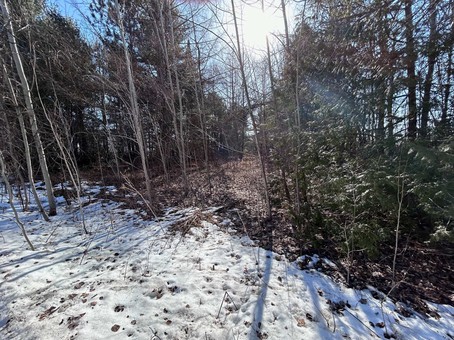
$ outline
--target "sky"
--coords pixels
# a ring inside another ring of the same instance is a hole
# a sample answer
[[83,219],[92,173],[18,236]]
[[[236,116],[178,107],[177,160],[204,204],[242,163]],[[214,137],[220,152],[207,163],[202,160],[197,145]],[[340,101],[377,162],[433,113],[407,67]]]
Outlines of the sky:
[[88,5],[90,2],[90,0],[48,0],[48,3],[57,7],[61,14],[65,16],[71,17],[75,19],[75,21],[79,21],[83,19],[81,15],[80,16],[80,11],[88,11]]
[[[273,38],[272,33],[284,33],[284,23],[282,13],[280,9],[280,0],[265,1],[265,11],[263,12],[261,8],[261,4],[260,0],[255,1],[235,0],[238,15],[242,17],[239,23],[241,26],[240,31],[244,37],[244,44],[250,49],[261,51],[265,51],[265,38],[267,35],[271,41]],[[88,14],[88,6],[91,0],[48,0],[48,3],[56,6],[60,13],[65,16],[72,17],[85,34],[90,34],[88,28],[84,29],[86,23],[81,13]],[[291,26],[293,19],[293,11],[291,6],[287,6],[287,16]],[[226,0],[225,6],[230,9],[230,3]]]

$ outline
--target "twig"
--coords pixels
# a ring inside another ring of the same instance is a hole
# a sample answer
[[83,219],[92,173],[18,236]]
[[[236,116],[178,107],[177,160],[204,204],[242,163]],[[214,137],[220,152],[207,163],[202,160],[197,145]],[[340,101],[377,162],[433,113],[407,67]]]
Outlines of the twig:
[[125,265],[124,280],[126,281],[127,272],[128,270],[128,266],[130,259],[132,255],[132,253],[131,253],[127,260]]
[[384,316],[384,312],[383,305],[384,300],[383,298],[380,302],[380,307],[382,315],[383,322],[385,329],[385,333],[388,334],[387,324]]
[[221,310],[226,296],[227,294],[227,292],[225,292],[225,293],[222,300],[218,313],[216,319],[218,319],[220,315]]
[[94,233],[87,244],[86,248],[83,253],[83,254],[79,263],[79,265],[82,265],[85,255],[87,254],[90,247],[92,243],[98,232],[99,228],[99,226],[95,231]]
[[47,244],[54,233],[57,229],[59,226],[60,228],[61,223],[59,223],[51,232],[48,238],[46,239],[45,243]]
[[243,226],[243,230],[247,237],[249,237],[247,230],[245,226],[245,224],[242,218],[241,217],[240,213],[238,211],[238,210],[236,211]]
[[220,315],[221,310],[226,297],[229,297],[231,301],[235,308],[235,310],[238,310],[238,308],[234,302],[233,299],[230,294],[226,291],[223,297],[218,313],[216,319],[218,319]]
[[230,299],[235,308],[235,310],[239,310],[239,309],[234,302],[234,301],[231,295],[227,292],[226,293],[226,294]]
[[141,193],[137,188],[136,189],[130,179],[126,176],[122,174],[122,176],[126,183],[127,187],[128,187],[138,195],[139,195],[142,200],[146,205],[147,207],[154,217],[156,219],[158,218],[157,214],[154,211],[149,202]]
[[334,311],[332,311],[333,325],[333,333],[335,333],[336,329],[336,323],[335,318]]
[[149,327],[151,331],[153,334],[153,336],[149,339],[152,340],[163,340],[158,336],[157,332],[158,334],[158,331],[153,329],[151,326]]
[[371,332],[378,338],[381,338],[375,331],[368,326],[361,320],[355,315],[347,309],[344,310],[350,313],[349,314],[353,316],[358,321],[366,328]]
[[328,329],[330,329],[329,321],[328,320],[325,316],[321,310],[321,309],[314,305],[314,306],[317,310],[321,316],[322,316],[326,323]]

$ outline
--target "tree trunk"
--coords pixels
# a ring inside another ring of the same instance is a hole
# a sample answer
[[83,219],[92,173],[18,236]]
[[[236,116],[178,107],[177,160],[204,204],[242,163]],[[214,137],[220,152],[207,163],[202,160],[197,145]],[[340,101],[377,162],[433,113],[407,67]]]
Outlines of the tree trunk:
[[385,79],[381,78],[380,78],[378,82],[379,82],[377,89],[378,89],[378,96],[377,129],[377,140],[381,143],[384,141],[385,137],[385,120],[386,98],[386,83]]
[[[206,172],[208,176],[208,180],[210,181],[209,157],[208,150],[208,138],[205,109],[204,100],[204,89],[202,75],[202,68],[201,53],[199,44],[196,33],[194,16],[191,7],[192,26],[197,55],[197,69],[198,77],[194,79],[195,94],[197,107],[201,126],[203,147],[204,151],[204,164]],[[199,88],[201,95],[199,99]],[[211,182],[209,186],[211,188]]]
[[287,17],[285,0],[281,0],[281,4],[283,16],[284,25],[285,33],[285,48],[286,52],[289,52],[290,48],[290,40],[289,35],[288,22]]
[[416,73],[416,64],[417,54],[415,48],[414,30],[413,21],[413,13],[412,8],[413,0],[404,0],[405,4],[405,29],[406,45],[405,49],[406,53],[407,87],[408,93],[408,137],[411,139],[415,139],[417,130],[417,97],[416,88],[417,84]]
[[170,40],[172,51],[172,59],[171,63],[173,71],[175,78],[175,88],[178,99],[178,103],[179,107],[178,112],[179,124],[178,128],[179,128],[180,157],[180,163],[182,168],[182,172],[184,187],[186,191],[188,188],[187,167],[186,162],[186,148],[184,138],[184,117],[182,95],[179,78],[178,69],[177,67],[178,63],[176,59],[176,55],[175,51],[176,45],[174,34],[174,28],[173,17],[171,9],[171,2],[169,1],[167,12],[170,24]]
[[394,122],[393,113],[394,91],[394,80],[392,76],[391,76],[389,80],[388,89],[387,87],[386,94],[386,105],[387,125],[388,135],[387,137],[389,141],[392,141],[394,137]]
[[[186,161],[185,148],[183,136],[183,124],[182,120],[183,114],[183,109],[181,99],[181,91],[179,91],[179,83],[178,75],[174,53],[170,54],[170,50],[166,40],[167,34],[165,27],[164,7],[166,2],[162,1],[159,6],[159,18],[157,18],[159,22],[155,22],[155,26],[163,51],[169,85],[170,89],[171,97],[164,93],[166,102],[172,114],[172,120],[178,153],[185,189],[187,189],[187,184]],[[175,92],[176,90],[179,101],[179,112],[177,113],[175,102]],[[171,32],[171,40],[174,41],[173,32],[173,23],[170,24],[172,25]],[[169,16],[169,21],[171,18],[170,8],[167,13]],[[177,77],[174,84],[173,76]],[[169,7],[170,3],[166,3]],[[174,48],[173,44],[170,48]]]
[[429,9],[430,16],[429,19],[429,38],[427,52],[428,57],[427,66],[427,71],[424,83],[424,90],[421,112],[421,130],[420,132],[422,137],[425,138],[427,134],[429,114],[431,106],[431,92],[433,79],[433,75],[436,61],[439,53],[439,49],[437,47],[437,34],[436,30],[437,20],[437,9],[436,5],[438,0],[430,0]]
[[57,214],[56,203],[53,192],[52,184],[49,173],[44,149],[39,132],[29,86],[23,67],[21,57],[17,45],[14,31],[8,8],[6,4],[5,0],[0,0],[0,5],[3,15],[7,32],[10,47],[12,52],[12,56],[20,79],[24,97],[33,137],[37,151],[40,167],[45,184],[49,205],[49,215],[52,216]]
[[34,199],[39,211],[43,217],[45,221],[49,221],[47,214],[43,208],[40,200],[34,183],[33,170],[28,139],[26,130],[25,123],[22,113],[19,108],[19,106],[15,92],[10,79],[9,79],[5,65],[3,65],[3,69],[5,81],[10,92],[13,103],[15,107],[17,117],[19,122],[24,148],[25,158],[27,169],[28,178]]
[[[447,75],[447,80],[445,85],[444,83],[442,110],[440,122],[443,130],[448,126],[448,119],[449,99],[452,85],[451,84],[451,79],[453,79],[454,74],[452,65],[453,65],[452,57],[453,55],[453,47],[452,42],[448,53],[448,64],[446,73]],[[453,37],[452,41],[454,41],[454,25],[452,27],[451,34]]]
[[140,113],[137,96],[133,75],[132,67],[127,43],[126,42],[125,33],[118,0],[115,0],[115,5],[119,28],[120,28],[120,33],[123,46],[124,54],[127,70],[129,92],[130,108],[133,121],[135,138],[138,146],[145,180],[147,195],[147,199],[151,201],[152,197],[152,191],[145,148],[144,138],[142,125],[140,119]]
[[0,176],[4,178],[3,179],[5,184],[8,195],[9,202],[14,214],[16,223],[17,223],[27,243],[32,251],[36,250],[28,237],[24,224],[21,221],[14,205],[14,197],[13,192],[6,173],[6,168],[2,152],[0,150]]

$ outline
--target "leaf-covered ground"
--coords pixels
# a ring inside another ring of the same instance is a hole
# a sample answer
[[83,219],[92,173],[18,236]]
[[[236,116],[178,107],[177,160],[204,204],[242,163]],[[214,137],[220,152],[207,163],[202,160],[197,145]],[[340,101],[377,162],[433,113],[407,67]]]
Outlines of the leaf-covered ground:
[[[324,267],[337,270],[336,265],[327,259],[316,256],[303,256],[292,262],[284,256],[263,249],[246,236],[239,234],[231,221],[221,216],[221,208],[195,209],[168,209],[157,219],[143,219],[139,210],[122,208],[121,204],[97,197],[100,187],[86,187],[83,212],[75,205],[69,206],[61,199],[59,205],[59,214],[46,224],[35,210],[19,213],[37,250],[28,250],[5,197],[1,197],[0,232],[0,338],[5,339],[333,339],[397,338],[402,339],[452,339],[454,335],[454,306],[426,303],[437,317],[423,316],[402,304],[396,304],[371,286],[360,291],[348,288],[319,271]],[[84,235],[82,220],[91,234]],[[106,191],[115,193],[116,189],[110,186]]]
[[454,305],[454,244],[450,243],[438,244],[422,243],[409,240],[408,234],[400,238],[397,256],[395,279],[393,283],[392,263],[394,254],[393,245],[381,244],[378,250],[379,254],[373,259],[359,252],[354,252],[350,263],[346,259],[346,255],[333,240],[320,238],[317,246],[295,227],[287,209],[273,207],[271,219],[264,216],[265,206],[261,186],[259,161],[252,156],[239,161],[230,161],[213,166],[209,171],[200,172],[195,171],[190,174],[192,190],[188,196],[181,196],[182,183],[175,181],[168,183],[156,183],[159,201],[165,200],[167,205],[184,207],[197,206],[204,207],[216,205],[224,207],[221,215],[232,220],[232,225],[241,235],[246,234],[264,249],[271,250],[283,255],[292,261],[305,254],[315,254],[328,257],[338,265],[337,269],[320,266],[318,268],[338,281],[346,283],[347,271],[350,272],[349,286],[360,290],[371,285],[384,292],[395,301],[405,301],[419,312],[428,315],[433,312],[425,301],[430,301],[440,304]]

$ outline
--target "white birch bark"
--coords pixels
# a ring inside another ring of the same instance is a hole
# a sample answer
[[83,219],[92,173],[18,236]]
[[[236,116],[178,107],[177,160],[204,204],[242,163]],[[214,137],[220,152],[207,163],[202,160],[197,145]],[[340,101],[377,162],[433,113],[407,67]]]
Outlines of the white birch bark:
[[5,81],[10,92],[12,100],[16,110],[16,114],[19,122],[22,138],[24,145],[24,151],[27,169],[28,178],[34,199],[37,206],[45,221],[49,221],[47,214],[43,208],[35,187],[34,181],[32,164],[29,145],[28,138],[26,130],[25,123],[22,113],[19,108],[19,106],[15,92],[10,79],[7,74],[6,66],[3,64],[3,69]]
[[9,44],[12,54],[13,60],[15,64],[16,70],[20,79],[23,94],[26,106],[32,132],[36,148],[42,174],[45,183],[49,206],[49,215],[52,216],[57,214],[56,203],[53,192],[52,184],[49,173],[45,154],[38,127],[35,113],[31,96],[30,89],[27,78],[25,74],[20,54],[18,49],[14,31],[7,5],[5,0],[0,0],[0,5],[5,23]]
[[130,108],[133,121],[135,137],[139,148],[140,158],[141,156],[142,169],[144,173],[147,195],[147,199],[151,201],[152,195],[152,191],[145,148],[143,130],[140,118],[140,114],[136,90],[134,82],[132,67],[130,57],[126,40],[125,33],[118,0],[115,0],[115,6],[120,32],[124,53],[127,70],[129,92]]

